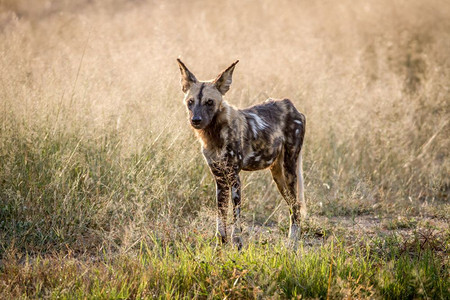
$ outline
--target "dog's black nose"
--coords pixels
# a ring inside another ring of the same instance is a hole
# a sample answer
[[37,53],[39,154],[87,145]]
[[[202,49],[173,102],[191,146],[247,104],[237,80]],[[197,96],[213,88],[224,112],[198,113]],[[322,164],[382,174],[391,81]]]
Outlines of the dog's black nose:
[[199,125],[201,123],[202,119],[199,117],[194,117],[193,119],[192,117],[192,121],[191,119],[193,125]]

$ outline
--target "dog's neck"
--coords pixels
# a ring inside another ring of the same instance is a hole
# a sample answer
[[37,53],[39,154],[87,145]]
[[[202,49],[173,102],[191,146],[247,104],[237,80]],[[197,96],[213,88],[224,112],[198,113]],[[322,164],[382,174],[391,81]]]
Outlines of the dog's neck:
[[200,130],[196,130],[196,134],[199,139],[201,143],[203,148],[209,150],[219,150],[223,147],[226,142],[226,133],[225,136],[222,134],[225,129],[229,127],[230,121],[229,122],[230,114],[230,110],[235,109],[228,104],[228,103],[223,100],[220,108],[214,116],[209,125],[205,128]]

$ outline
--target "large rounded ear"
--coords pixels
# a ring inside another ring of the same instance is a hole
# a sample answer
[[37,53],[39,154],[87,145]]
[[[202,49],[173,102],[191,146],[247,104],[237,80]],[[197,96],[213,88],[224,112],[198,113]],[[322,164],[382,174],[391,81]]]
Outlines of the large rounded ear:
[[217,77],[213,82],[222,95],[224,95],[229,89],[232,82],[232,76],[235,66],[239,61],[240,60],[236,60],[233,64],[217,76]]
[[190,88],[192,83],[196,83],[197,81],[196,77],[191,73],[180,59],[177,59],[178,64],[180,69],[181,75],[181,82],[182,90],[185,94]]

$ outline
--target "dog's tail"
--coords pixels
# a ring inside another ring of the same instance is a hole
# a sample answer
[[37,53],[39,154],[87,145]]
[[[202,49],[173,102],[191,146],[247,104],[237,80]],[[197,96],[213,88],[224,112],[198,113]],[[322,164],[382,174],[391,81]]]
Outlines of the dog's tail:
[[297,190],[297,198],[300,203],[301,209],[300,207],[300,212],[301,216],[303,219],[307,217],[307,211],[305,198],[304,193],[304,187],[303,172],[302,155],[302,151],[300,151],[299,156],[297,161],[298,167],[298,176],[297,185],[298,183]]

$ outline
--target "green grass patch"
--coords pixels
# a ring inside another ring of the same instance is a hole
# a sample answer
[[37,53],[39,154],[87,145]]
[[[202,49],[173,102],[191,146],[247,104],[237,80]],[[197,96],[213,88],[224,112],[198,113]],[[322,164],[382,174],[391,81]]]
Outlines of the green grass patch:
[[188,238],[185,242],[181,240],[169,244],[155,241],[152,245],[141,243],[134,252],[106,256],[92,260],[87,256],[56,255],[29,257],[19,257],[12,252],[3,262],[0,272],[0,293],[9,298],[96,298],[107,299],[164,298],[178,299],[182,298],[245,299],[270,297],[291,299],[296,297],[313,298],[342,297],[367,298],[410,299],[416,298],[448,299],[450,286],[448,274],[449,268],[438,255],[429,249],[425,249],[418,255],[395,251],[399,243],[392,243],[383,250],[379,244],[361,240],[358,246],[346,246],[344,242],[333,240],[320,247],[312,248],[301,246],[295,251],[281,243],[274,245],[250,243],[241,253],[230,247],[216,248],[212,241]]

